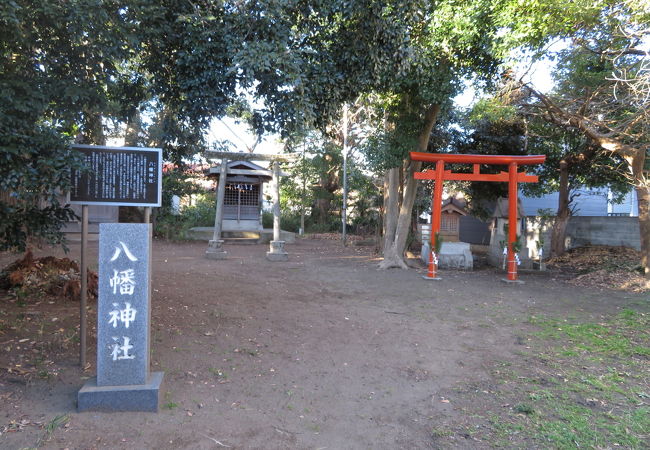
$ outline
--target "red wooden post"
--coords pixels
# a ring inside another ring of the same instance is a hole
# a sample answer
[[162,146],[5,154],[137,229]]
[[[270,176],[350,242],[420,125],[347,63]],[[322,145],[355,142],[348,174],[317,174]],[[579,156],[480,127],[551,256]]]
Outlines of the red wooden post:
[[510,281],[516,281],[518,277],[517,274],[517,267],[513,245],[517,240],[517,223],[518,201],[517,174],[517,163],[512,161],[509,165],[509,223],[508,244],[507,267],[507,279]]
[[[432,205],[430,239],[431,249],[429,256],[429,267],[427,275],[427,278],[433,279],[437,279],[437,261],[434,261],[433,255],[436,245],[436,234],[440,232],[441,218],[441,209],[443,185],[444,168],[445,162],[439,159],[436,163],[436,168],[434,192],[432,199]],[[440,255],[436,255],[437,260]]]

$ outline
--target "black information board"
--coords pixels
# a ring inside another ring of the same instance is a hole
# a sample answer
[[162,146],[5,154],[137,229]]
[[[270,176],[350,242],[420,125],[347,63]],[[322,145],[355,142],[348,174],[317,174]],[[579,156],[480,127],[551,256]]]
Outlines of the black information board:
[[161,206],[162,166],[162,150],[157,148],[119,147],[111,147],[84,145],[74,145],[73,149],[80,151],[83,155],[84,164],[89,170],[85,171],[71,170],[71,189],[69,197],[69,204],[104,205],[142,206]]

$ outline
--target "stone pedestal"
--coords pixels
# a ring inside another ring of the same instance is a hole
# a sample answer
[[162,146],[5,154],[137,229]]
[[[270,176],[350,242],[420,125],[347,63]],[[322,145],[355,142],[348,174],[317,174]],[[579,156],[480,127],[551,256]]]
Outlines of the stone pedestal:
[[270,251],[266,253],[266,258],[270,261],[288,261],[288,253],[284,249],[285,241],[270,241]]
[[206,257],[209,259],[216,259],[214,260],[226,259],[228,253],[223,249],[223,245],[224,241],[222,240],[210,240],[209,243],[208,248],[206,251]]
[[525,282],[521,280],[517,279],[518,280],[511,280],[504,278],[500,280],[502,282],[509,285],[518,285],[525,284]]
[[96,377],[89,379],[78,393],[78,411],[102,411],[107,412],[130,411],[158,412],[159,389],[163,379],[163,372],[150,372],[146,384],[136,385],[98,386]]
[[431,277],[424,275],[426,276],[422,276],[423,279],[429,281],[439,281],[443,279],[440,277]]
[[[464,270],[473,270],[473,258],[470,247],[470,244],[462,242],[443,242],[438,257],[438,268]],[[422,261],[426,264],[428,264],[430,250],[428,242],[425,242],[422,247],[421,255]]]
[[533,260],[532,263],[532,268],[533,270],[546,271],[546,265],[543,261],[537,260]]

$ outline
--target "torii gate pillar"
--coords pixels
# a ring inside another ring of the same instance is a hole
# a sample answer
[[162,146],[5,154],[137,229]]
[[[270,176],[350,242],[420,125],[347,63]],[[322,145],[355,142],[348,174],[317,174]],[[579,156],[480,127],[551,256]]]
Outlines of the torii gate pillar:
[[511,282],[522,282],[518,280],[516,254],[514,246],[517,241],[517,205],[518,201],[517,166],[517,162],[511,162],[509,166],[508,206],[509,224],[508,235],[507,274],[507,278],[502,281]]

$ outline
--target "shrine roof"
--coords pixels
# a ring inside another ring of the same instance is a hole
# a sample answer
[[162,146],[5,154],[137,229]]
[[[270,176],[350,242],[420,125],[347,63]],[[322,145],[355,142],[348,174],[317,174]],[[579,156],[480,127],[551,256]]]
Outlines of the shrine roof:
[[441,212],[446,212],[450,213],[454,212],[467,217],[468,213],[460,201],[452,197],[451,197],[444,201],[441,207]]
[[[269,181],[272,177],[272,171],[256,164],[250,161],[242,160],[237,160],[227,162],[227,176],[228,180],[234,177],[238,177],[242,176],[247,177],[255,177],[261,181]],[[211,178],[219,178],[221,168],[219,163],[214,166],[209,168],[207,175]],[[281,171],[280,176],[287,176],[287,174]]]

